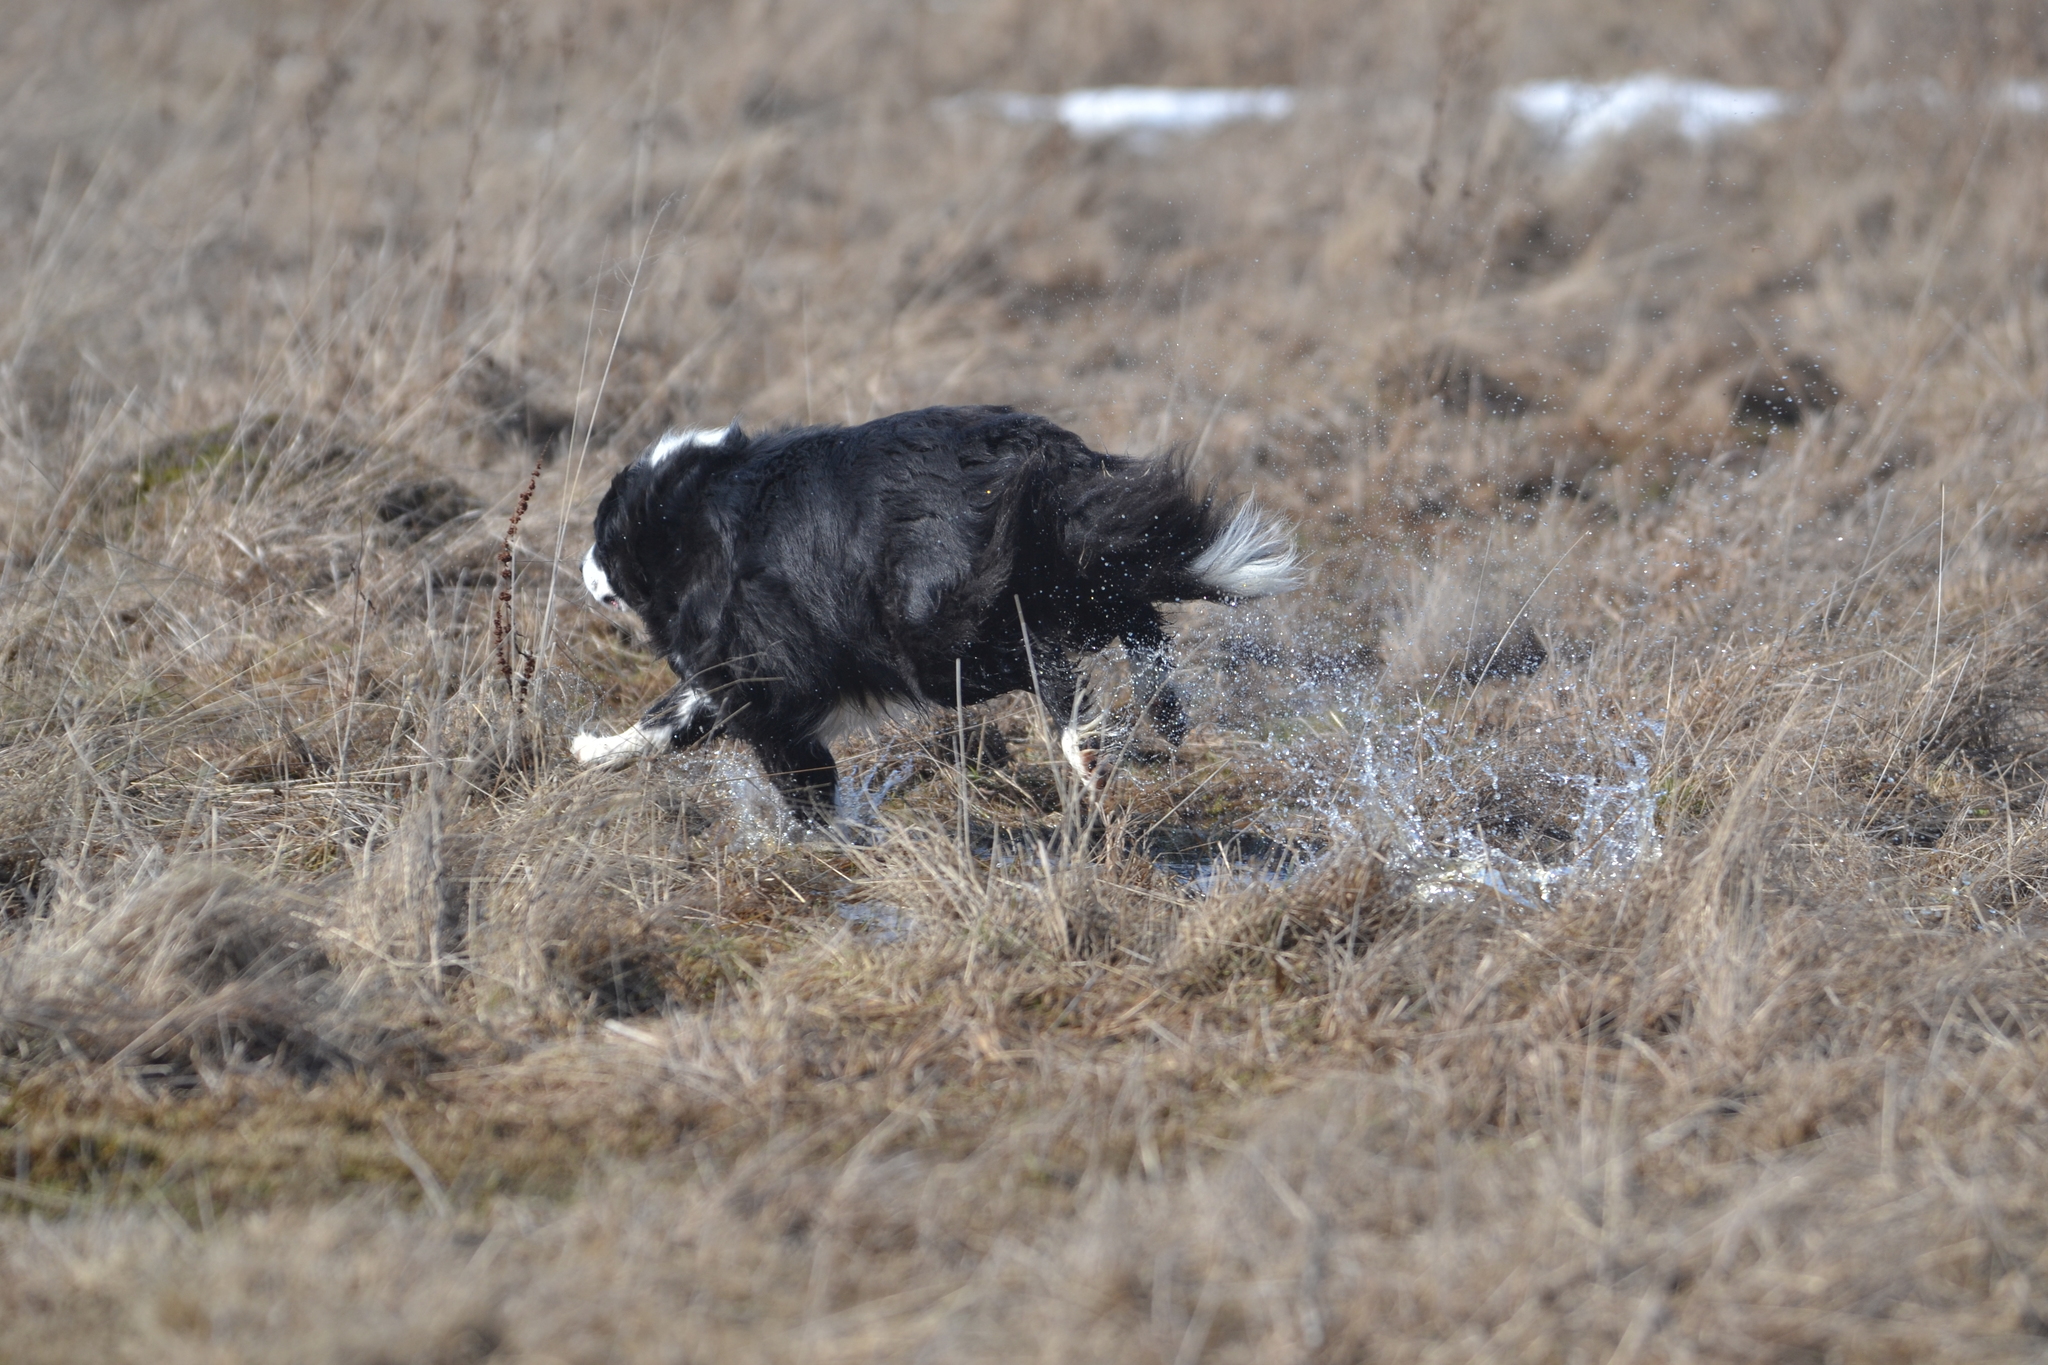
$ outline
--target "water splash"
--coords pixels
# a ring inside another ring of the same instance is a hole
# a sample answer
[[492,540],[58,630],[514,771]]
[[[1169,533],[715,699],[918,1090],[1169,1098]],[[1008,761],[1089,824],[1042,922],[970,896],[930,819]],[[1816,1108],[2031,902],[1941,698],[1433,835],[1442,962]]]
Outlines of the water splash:
[[884,901],[858,901],[840,899],[833,902],[832,911],[847,924],[876,942],[895,943],[908,939],[913,932],[914,916],[902,905]]
[[881,809],[894,793],[915,775],[917,768],[916,755],[900,756],[884,748],[881,762],[849,762],[841,765],[835,796],[840,823],[871,829],[879,825]]
[[1650,787],[1648,758],[1639,749],[1616,741],[1605,755],[1581,744],[1582,764],[1540,771],[1540,780],[1576,798],[1567,838],[1557,840],[1553,857],[1514,852],[1477,821],[1430,819],[1421,792],[1434,779],[1463,799],[1448,803],[1452,810],[1468,812],[1502,789],[1500,775],[1483,750],[1462,764],[1438,750],[1417,769],[1380,763],[1369,738],[1358,773],[1363,796],[1374,804],[1386,825],[1397,833],[1425,899],[1444,900],[1484,888],[1530,908],[1552,901],[1563,890],[1610,880],[1661,855],[1661,839],[1655,822],[1659,794]]
[[1440,901],[1486,891],[1531,909],[1555,902],[1568,889],[1607,883],[1655,860],[1662,854],[1649,751],[1658,734],[1649,720],[1571,740],[1517,744],[1460,737],[1436,713],[1418,702],[1405,717],[1395,708],[1362,702],[1330,717],[1351,740],[1348,753],[1324,739],[1279,741],[1268,746],[1304,793],[1298,804],[1333,837],[1379,843],[1410,871],[1423,898]]
[[[690,798],[711,808],[720,820],[720,840],[736,850],[759,851],[790,843],[802,835],[772,784],[766,778],[752,754],[737,744],[717,744],[695,751],[671,771],[671,778]],[[840,835],[855,839],[881,828],[880,810],[893,794],[916,774],[915,756],[890,752],[881,763],[857,760],[842,765],[835,795],[838,813],[835,824]]]
[[[1264,743],[1266,780],[1252,787],[1224,832],[1196,830],[1197,844],[1151,849],[1150,859],[1193,896],[1288,880],[1334,846],[1363,842],[1390,852],[1427,900],[1444,901],[1488,893],[1506,903],[1538,910],[1576,889],[1612,883],[1658,860],[1662,847],[1651,767],[1661,728],[1648,718],[1562,718],[1508,735],[1475,736],[1422,698],[1387,698],[1372,672],[1333,658],[1260,674],[1259,696],[1234,699],[1277,729]],[[776,795],[747,755],[723,745],[699,770],[699,780],[724,802],[730,842],[749,849],[784,842],[793,832]],[[900,738],[844,760],[837,795],[841,833],[853,838],[882,826],[882,807],[919,773],[918,755]],[[899,936],[908,927],[899,919],[873,919],[852,901],[834,909],[867,932]],[[1017,852],[997,840],[975,853],[1003,865]],[[1188,677],[1205,702],[1223,702],[1222,689]]]
[[689,766],[698,770],[691,775],[714,800],[725,804],[726,843],[732,848],[750,851],[763,850],[788,841],[792,826],[779,797],[750,754],[733,745],[719,745],[705,751],[701,759]]

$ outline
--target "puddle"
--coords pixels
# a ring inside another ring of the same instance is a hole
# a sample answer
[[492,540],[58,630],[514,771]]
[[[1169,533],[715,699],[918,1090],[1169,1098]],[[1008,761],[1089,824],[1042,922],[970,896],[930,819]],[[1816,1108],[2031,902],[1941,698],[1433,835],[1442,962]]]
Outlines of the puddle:
[[[1163,823],[1131,831],[1136,850],[1193,897],[1284,882],[1316,863],[1331,847],[1363,842],[1387,850],[1428,900],[1455,899],[1483,891],[1534,910],[1573,889],[1610,883],[1656,861],[1662,852],[1650,768],[1658,733],[1650,721],[1594,738],[1544,743],[1540,734],[1505,745],[1456,739],[1433,711],[1357,704],[1336,716],[1341,730],[1268,741],[1262,765],[1275,775],[1270,793],[1219,824]],[[1027,828],[996,831],[976,820],[973,856],[999,866],[1038,865],[1049,833]],[[906,779],[906,765],[884,763],[848,781],[873,810]],[[847,908],[839,912],[865,925],[881,922]]]
[[1328,844],[1283,841],[1251,829],[1203,829],[1187,825],[1161,824],[1145,832],[1141,842],[1151,864],[1174,877],[1186,891],[1201,897],[1254,886],[1279,884],[1291,878],[1323,853]]
[[[1428,901],[1445,901],[1482,895],[1535,911],[1578,889],[1611,884],[1657,861],[1662,850],[1651,771],[1661,732],[1653,720],[1569,716],[1501,738],[1475,737],[1420,700],[1383,696],[1371,672],[1332,664],[1264,672],[1257,696],[1236,696],[1229,676],[1187,677],[1192,700],[1206,709],[1233,704],[1274,729],[1213,816],[1133,822],[1121,836],[1191,898],[1285,882],[1335,848],[1361,844],[1386,851]],[[906,732],[844,762],[838,796],[842,828],[848,838],[887,827],[882,807],[916,778],[928,756]],[[773,841],[787,836],[773,792],[736,749],[712,764],[711,782],[727,799],[737,840]],[[1026,820],[997,829],[976,817],[969,836],[976,860],[1020,870],[1043,864],[1057,835]],[[834,912],[863,932],[893,943],[913,933],[913,920],[900,904],[849,898]]]

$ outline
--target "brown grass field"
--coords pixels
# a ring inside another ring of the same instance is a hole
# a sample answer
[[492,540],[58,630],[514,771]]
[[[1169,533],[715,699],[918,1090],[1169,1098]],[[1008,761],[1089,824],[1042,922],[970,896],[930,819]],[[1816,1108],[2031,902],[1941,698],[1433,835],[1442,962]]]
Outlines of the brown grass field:
[[[2048,19],[2019,5],[1668,0],[1256,5],[1215,0],[240,3],[19,0],[0,34],[0,808],[0,1361],[40,1362],[909,1361],[1980,1361],[2048,1356],[2048,113],[1998,93],[2048,74]],[[739,749],[579,772],[568,737],[623,724],[666,685],[664,667],[584,597],[573,568],[608,475],[668,424],[839,422],[949,400],[1042,410],[1105,450],[1186,449],[1202,477],[1296,517],[1308,585],[1267,605],[1179,610],[1195,733],[1180,752],[1136,752],[1098,801],[1058,777],[1025,697],[954,720],[947,713],[841,751],[874,835],[849,846],[787,842]],[[1519,81],[1659,72],[1790,91],[1784,116],[1699,143],[1656,124],[1568,156],[1499,102]],[[1004,121],[974,94],[1122,84],[1294,87],[1292,117],[1145,141]],[[501,601],[499,547],[536,466]]]

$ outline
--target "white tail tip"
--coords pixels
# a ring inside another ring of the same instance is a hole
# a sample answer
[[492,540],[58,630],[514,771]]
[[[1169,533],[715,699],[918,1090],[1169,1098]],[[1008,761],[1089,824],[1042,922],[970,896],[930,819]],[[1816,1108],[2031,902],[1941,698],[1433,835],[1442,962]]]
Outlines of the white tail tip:
[[1190,572],[1205,585],[1234,598],[1257,598],[1281,593],[1296,587],[1300,581],[1298,560],[1285,522],[1265,515],[1250,501],[1242,505],[1216,540],[1190,564]]

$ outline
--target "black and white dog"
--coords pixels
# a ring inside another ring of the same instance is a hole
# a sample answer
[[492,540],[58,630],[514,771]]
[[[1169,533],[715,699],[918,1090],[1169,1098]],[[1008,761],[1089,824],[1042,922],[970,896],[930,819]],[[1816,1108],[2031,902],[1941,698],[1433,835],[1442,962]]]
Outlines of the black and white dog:
[[1187,731],[1158,602],[1259,598],[1295,586],[1297,564],[1285,527],[1246,504],[1227,520],[1176,461],[1099,454],[1053,422],[1002,406],[924,408],[851,427],[806,427],[751,438],[738,429],[668,433],[616,477],[598,509],[582,578],[599,603],[633,609],[681,681],[621,735],[576,737],[573,752],[582,762],[614,764],[725,734],[749,742],[798,821],[822,826],[833,816],[836,770],[829,744],[837,735],[893,713],[978,702],[1034,686],[1073,767],[1091,776],[1100,719],[1085,717],[1075,657],[1123,640],[1140,702],[1163,737],[1176,745]]

